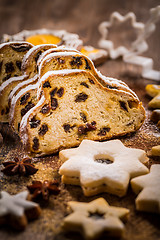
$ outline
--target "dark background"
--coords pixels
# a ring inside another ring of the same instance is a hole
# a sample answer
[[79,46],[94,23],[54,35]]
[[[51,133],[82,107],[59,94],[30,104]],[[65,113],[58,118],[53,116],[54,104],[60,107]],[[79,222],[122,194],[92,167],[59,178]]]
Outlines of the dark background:
[[[70,32],[79,34],[80,38],[83,39],[85,44],[89,44],[97,47],[97,43],[100,37],[98,30],[98,25],[103,21],[108,21],[111,13],[114,11],[118,11],[120,14],[124,15],[131,11],[135,13],[137,17],[137,21],[145,23],[149,17],[149,9],[154,7],[160,4],[159,0],[88,0],[0,0],[0,35],[6,33],[10,34],[14,34],[24,29],[36,29],[41,28],[58,29],[64,29]],[[156,67],[158,67],[159,54],[160,50],[160,24],[157,24],[157,28],[156,33],[154,33],[152,37],[147,40],[150,46],[150,50],[148,51],[147,56],[154,57]]]

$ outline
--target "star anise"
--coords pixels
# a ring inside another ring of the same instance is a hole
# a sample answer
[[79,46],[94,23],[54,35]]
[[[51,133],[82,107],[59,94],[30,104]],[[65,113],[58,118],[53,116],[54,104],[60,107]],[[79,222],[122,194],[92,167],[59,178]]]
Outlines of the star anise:
[[49,195],[53,194],[56,195],[60,192],[60,189],[58,188],[59,184],[60,183],[56,180],[50,181],[46,180],[42,182],[40,181],[34,181],[33,180],[32,185],[27,186],[28,189],[32,195],[32,199],[42,199],[46,201],[50,200],[49,199]]
[[24,158],[21,160],[15,156],[14,161],[12,161],[4,162],[3,165],[5,168],[1,171],[6,175],[10,176],[14,175],[18,175],[27,176],[35,174],[35,173],[39,170],[34,167],[34,165],[30,162],[33,161],[29,158]]

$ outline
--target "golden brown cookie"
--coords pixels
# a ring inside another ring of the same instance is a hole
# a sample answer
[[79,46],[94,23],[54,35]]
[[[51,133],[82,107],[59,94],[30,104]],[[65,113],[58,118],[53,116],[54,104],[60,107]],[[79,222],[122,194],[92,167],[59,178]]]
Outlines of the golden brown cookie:
[[133,190],[138,196],[136,199],[136,209],[140,211],[142,211],[160,213],[160,189],[159,185],[160,181],[160,164],[155,164],[151,166],[150,173],[149,173],[144,176],[140,176],[135,178],[131,180],[131,185]]
[[122,208],[110,206],[104,198],[99,198],[89,203],[75,202],[69,202],[68,204],[70,208],[72,211],[72,213],[66,217],[63,221],[63,228],[67,231],[73,231],[80,232],[85,238],[86,239],[96,239],[103,235],[103,233],[107,235],[108,236],[121,237],[125,231],[125,227],[122,221],[126,220],[129,213],[129,210],[125,208]]

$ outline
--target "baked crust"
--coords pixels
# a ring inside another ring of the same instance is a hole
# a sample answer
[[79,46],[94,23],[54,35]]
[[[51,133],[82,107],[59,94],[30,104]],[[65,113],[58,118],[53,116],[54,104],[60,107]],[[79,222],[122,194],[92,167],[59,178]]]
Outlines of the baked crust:
[[[38,101],[37,105],[27,112],[22,119],[20,129],[20,133],[21,139],[28,153],[35,156],[45,155],[57,152],[62,149],[77,146],[84,139],[96,140],[100,141],[124,135],[135,131],[140,128],[145,118],[145,112],[141,102],[130,93],[106,88],[100,84],[92,74],[83,70],[62,70],[58,71],[51,71],[47,73],[40,79],[38,89]],[[38,126],[34,127],[33,128],[35,120],[39,122]]]

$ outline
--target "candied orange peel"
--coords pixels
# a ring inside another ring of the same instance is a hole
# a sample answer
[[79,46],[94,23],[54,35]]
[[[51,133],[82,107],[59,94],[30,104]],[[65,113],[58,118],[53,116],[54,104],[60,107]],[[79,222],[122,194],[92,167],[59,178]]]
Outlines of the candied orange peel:
[[26,41],[32,43],[33,45],[46,44],[54,44],[59,45],[61,42],[62,41],[61,38],[58,37],[53,35],[43,34],[36,34],[38,35],[33,35],[27,38],[26,37]]

